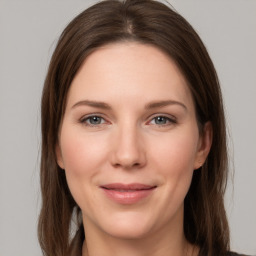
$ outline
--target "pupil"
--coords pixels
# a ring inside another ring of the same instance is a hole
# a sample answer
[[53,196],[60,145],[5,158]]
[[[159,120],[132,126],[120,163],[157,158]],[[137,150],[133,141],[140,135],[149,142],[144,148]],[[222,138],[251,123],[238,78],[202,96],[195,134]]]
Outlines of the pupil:
[[156,118],[156,123],[159,124],[165,124],[166,122],[166,121],[165,117],[162,117],[160,116]]
[[101,122],[101,121],[100,117],[95,116],[90,118],[90,122],[94,124],[100,124]]

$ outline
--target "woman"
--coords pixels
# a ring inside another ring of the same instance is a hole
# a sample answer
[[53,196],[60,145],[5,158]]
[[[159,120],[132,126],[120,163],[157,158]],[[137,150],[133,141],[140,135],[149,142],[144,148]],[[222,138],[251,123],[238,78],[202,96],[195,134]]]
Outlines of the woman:
[[107,0],[93,6],[76,17],[67,27],[62,34],[52,57],[45,83],[42,99],[42,144],[41,175],[42,205],[38,230],[40,243],[45,255],[87,255],[91,256],[124,255],[175,255],[198,256],[233,255],[229,250],[229,230],[223,200],[227,176],[227,155],[224,113],[218,79],[214,67],[202,42],[191,26],[178,14],[166,6],[156,1],[144,0],[111,1]]

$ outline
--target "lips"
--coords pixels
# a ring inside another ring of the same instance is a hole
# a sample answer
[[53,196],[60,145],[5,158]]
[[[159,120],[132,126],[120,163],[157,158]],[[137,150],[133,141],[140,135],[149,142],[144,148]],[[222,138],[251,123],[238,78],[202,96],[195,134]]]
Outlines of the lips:
[[111,184],[107,184],[100,186],[106,196],[113,201],[120,204],[133,204],[138,202],[146,198],[151,195],[157,186],[148,185],[146,184],[135,183],[129,184],[113,183]]

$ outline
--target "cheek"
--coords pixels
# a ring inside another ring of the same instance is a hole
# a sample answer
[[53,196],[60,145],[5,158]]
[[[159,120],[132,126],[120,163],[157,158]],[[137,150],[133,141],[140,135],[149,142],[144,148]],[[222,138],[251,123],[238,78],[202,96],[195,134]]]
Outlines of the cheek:
[[189,132],[177,132],[168,134],[165,139],[162,139],[161,142],[155,142],[155,148],[151,147],[151,155],[154,160],[156,167],[161,174],[163,178],[163,183],[165,183],[165,192],[164,192],[166,200],[171,202],[172,205],[180,205],[183,201],[187,193],[190,186],[194,170],[194,164],[197,152],[198,134],[197,129],[193,130],[189,130]]
[[65,171],[67,182],[71,193],[73,197],[79,206],[84,210],[84,205],[90,206],[91,202],[95,202],[93,197],[94,197],[90,190],[93,184],[94,178],[100,171],[102,163],[106,158],[106,145],[102,143],[103,138],[88,135],[76,129],[68,127],[63,127],[60,138],[61,153]]
[[163,213],[162,217],[166,219],[175,214],[182,206],[186,195],[189,189],[192,180],[194,169],[194,163],[196,154],[197,144],[196,135],[192,134],[187,136],[183,134],[175,134],[175,136],[170,136],[164,140],[163,139],[161,144],[157,144],[153,151],[151,151],[151,155],[154,156],[154,161],[155,169],[157,169],[162,178],[163,190],[162,189],[163,207]]
[[195,132],[183,132],[177,133],[179,132],[167,134],[166,137],[160,140],[156,140],[154,143],[155,146],[150,146],[151,150],[151,154],[154,158],[157,163],[162,166],[162,170],[168,174],[173,173],[178,175],[183,173],[192,172],[197,153],[198,134],[196,129]]
[[85,135],[79,131],[75,132],[68,129],[63,129],[61,139],[61,152],[64,165],[66,172],[71,172],[75,175],[88,175],[92,172],[98,170],[97,166],[100,165],[103,160],[106,156],[106,145],[101,142],[105,139],[95,136],[91,136],[87,134]]

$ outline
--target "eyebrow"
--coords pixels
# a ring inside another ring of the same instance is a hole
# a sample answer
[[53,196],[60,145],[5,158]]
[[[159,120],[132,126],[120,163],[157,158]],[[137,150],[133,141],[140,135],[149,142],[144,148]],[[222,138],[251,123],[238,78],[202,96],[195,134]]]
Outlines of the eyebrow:
[[[145,105],[145,109],[151,109],[168,106],[171,105],[178,105],[182,107],[186,110],[187,110],[187,107],[182,103],[178,101],[172,100],[165,100],[161,101],[156,101],[148,103]],[[94,101],[87,100],[83,100],[76,103],[72,106],[72,109],[79,106],[88,106],[103,109],[110,110],[112,109],[110,105],[104,102]]]
[[111,106],[106,103],[102,102],[94,101],[87,100],[84,100],[80,101],[76,103],[72,106],[72,109],[79,106],[89,106],[97,108],[105,109],[110,110],[111,108]]
[[156,108],[163,107],[171,105],[178,105],[182,107],[186,110],[187,110],[187,109],[186,105],[181,102],[173,100],[166,100],[162,101],[159,101],[151,102],[147,104],[146,103],[145,109],[151,109]]

